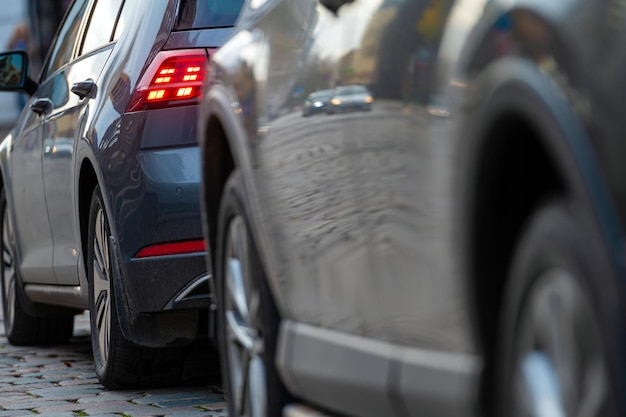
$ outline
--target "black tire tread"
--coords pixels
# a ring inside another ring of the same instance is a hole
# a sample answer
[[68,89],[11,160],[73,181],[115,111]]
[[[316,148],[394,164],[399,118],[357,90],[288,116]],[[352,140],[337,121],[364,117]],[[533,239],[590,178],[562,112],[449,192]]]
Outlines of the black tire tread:
[[[120,328],[114,294],[115,288],[111,285],[111,329],[109,357],[102,370],[97,370],[98,379],[108,389],[119,389],[173,385],[177,384],[181,380],[185,362],[185,348],[154,348],[141,346],[133,343],[124,337]],[[104,209],[100,188],[96,187],[93,193],[90,211],[88,246],[89,250],[89,266],[93,261],[93,232],[95,219],[94,215],[99,206]],[[98,348],[96,328],[94,320],[92,320],[92,346],[94,350],[94,360],[97,361],[95,352]],[[93,302],[93,295],[90,289],[90,309]],[[89,278],[90,286],[93,278],[90,267]]]
[[[243,197],[243,188],[241,175],[237,169],[230,176],[226,183],[222,197],[222,202],[220,207],[218,229],[218,255],[216,259],[216,288],[218,295],[218,341],[220,348],[222,368],[222,373],[226,391],[229,391],[228,384],[228,364],[224,339],[224,328],[223,307],[219,299],[223,293],[223,267],[224,247],[229,219],[236,214],[242,216],[248,231],[250,261],[255,267],[251,269],[258,272],[256,277],[260,292],[261,316],[262,330],[265,344],[264,351],[266,370],[267,397],[268,416],[281,415],[284,405],[291,401],[291,397],[281,380],[274,361],[276,353],[278,333],[280,324],[280,315],[270,290],[254,240],[251,235],[249,219]],[[236,417],[232,408],[232,401],[229,401],[229,412],[231,416]]]
[[[619,315],[615,310],[617,292],[612,291],[610,262],[601,249],[602,240],[590,216],[573,202],[554,199],[547,201],[536,210],[522,234],[514,253],[503,304],[498,339],[498,350],[496,376],[496,388],[494,415],[507,415],[511,413],[508,397],[509,382],[511,372],[510,365],[516,330],[516,324],[525,299],[533,283],[533,278],[540,267],[545,268],[547,264],[564,266],[573,271],[576,282],[586,296],[598,323],[609,324],[605,327],[600,326],[605,344],[608,339],[606,330],[618,328]],[[611,394],[606,416],[617,416],[617,403]],[[608,348],[605,353],[610,364],[615,359]],[[615,374],[608,368],[609,377],[615,381]]]

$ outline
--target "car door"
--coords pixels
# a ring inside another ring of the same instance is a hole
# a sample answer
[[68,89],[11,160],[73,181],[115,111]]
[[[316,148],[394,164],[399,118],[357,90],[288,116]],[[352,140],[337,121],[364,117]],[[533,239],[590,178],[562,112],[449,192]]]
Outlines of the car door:
[[[279,47],[267,48],[269,68],[254,70],[266,73],[268,97],[259,86],[257,101],[267,103],[264,108],[257,108],[259,120],[266,122],[254,151],[256,188],[260,190],[262,220],[279,232],[278,265],[287,279],[281,289],[290,314],[297,321],[344,332],[407,345],[454,351],[469,349],[463,330],[466,326],[456,267],[452,238],[450,158],[446,119],[435,119],[427,112],[428,101],[435,77],[435,60],[439,39],[450,2],[425,0],[351,1],[302,0],[280,3],[274,15],[288,15],[300,23],[290,26],[268,18],[259,20],[264,35],[258,43],[272,38]],[[297,111],[311,93],[331,89],[337,92],[359,90],[370,94],[337,94],[330,102],[338,110],[320,116],[303,118]],[[319,3],[341,5],[336,14],[324,8]],[[257,66],[262,66],[263,54],[259,54]]]
[[76,56],[54,79],[52,100],[55,105],[52,111],[46,115],[43,125],[43,175],[48,214],[53,240],[53,263],[58,282],[64,285],[78,284],[78,267],[81,250],[79,222],[75,215],[78,204],[75,198],[76,168],[74,157],[77,142],[83,137],[87,118],[90,114],[97,113],[97,107],[100,102],[98,95],[98,82],[101,73],[114,48],[113,35],[123,1],[119,0],[95,0],[89,7],[83,38],[76,48]]
[[46,145],[43,140],[43,127],[47,118],[57,108],[64,105],[68,98],[61,86],[67,83],[62,69],[71,59],[87,5],[89,0],[77,0],[71,7],[58,33],[57,39],[51,48],[51,52],[42,72],[41,84],[29,102],[30,111],[23,116],[25,120],[19,133],[13,143],[10,163],[12,172],[11,181],[13,206],[14,230],[22,279],[26,282],[53,284],[57,282],[53,269],[53,240],[46,204],[42,163],[42,156],[46,151]]
[[[437,76],[439,45],[451,1],[423,0],[349,1],[299,0],[281,3],[273,10],[275,18],[259,19],[262,35],[254,33],[254,39],[272,39],[272,47],[267,49],[269,68],[250,71],[267,84],[267,97],[261,81],[255,91],[259,114],[253,150],[255,189],[260,193],[262,224],[272,229],[272,248],[265,249],[276,261],[274,282],[290,326],[283,326],[286,367],[294,372],[287,378],[311,401],[351,415],[395,415],[393,401],[405,396],[407,404],[450,403],[453,407],[464,406],[475,369],[475,346],[468,332],[469,316],[454,238],[452,137],[448,118],[437,118],[428,111],[431,98],[448,90],[438,84],[446,75]],[[314,91],[361,90],[371,94],[337,94],[329,103],[335,110],[321,116],[304,118],[297,110]],[[428,398],[428,391],[412,383],[433,378],[463,388]],[[299,23],[290,26],[285,22],[284,15]],[[262,63],[263,53],[255,60]]]

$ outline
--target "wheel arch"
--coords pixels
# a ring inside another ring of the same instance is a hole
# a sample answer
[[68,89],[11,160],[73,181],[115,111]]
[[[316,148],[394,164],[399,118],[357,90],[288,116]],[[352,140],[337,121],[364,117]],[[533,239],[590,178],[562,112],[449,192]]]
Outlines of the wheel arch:
[[243,139],[245,135],[243,129],[232,113],[225,89],[218,87],[214,87],[205,99],[199,129],[200,135],[202,166],[202,179],[201,198],[204,233],[208,238],[208,250],[211,266],[215,267],[214,263],[217,238],[217,226],[221,202],[224,188],[229,177],[234,170],[238,168],[245,171],[247,166],[246,161],[246,151]]
[[527,59],[506,57],[490,63],[476,78],[476,89],[472,95],[476,105],[468,114],[469,135],[466,148],[463,173],[469,173],[463,185],[465,195],[462,215],[467,228],[464,241],[470,284],[479,341],[486,362],[480,397],[481,407],[489,414],[490,396],[494,365],[489,359],[494,357],[499,313],[513,251],[526,223],[535,211],[548,199],[556,196],[574,201],[593,218],[603,238],[604,248],[612,262],[617,279],[620,274],[619,263],[622,255],[616,251],[622,247],[622,228],[600,165],[593,148],[581,114],[572,107],[567,93],[560,89],[558,84]]
[[98,183],[97,175],[94,166],[88,158],[84,158],[79,171],[78,192],[78,207],[79,223],[81,246],[83,265],[85,269],[85,278],[87,275],[88,242],[89,226],[89,217],[91,201],[93,192]]

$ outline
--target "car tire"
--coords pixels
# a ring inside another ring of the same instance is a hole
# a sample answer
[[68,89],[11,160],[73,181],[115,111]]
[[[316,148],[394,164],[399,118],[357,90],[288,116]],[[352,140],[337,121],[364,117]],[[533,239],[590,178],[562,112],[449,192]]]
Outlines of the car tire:
[[0,282],[5,332],[7,338],[11,344],[18,346],[56,344],[66,342],[73,334],[74,315],[49,315],[40,317],[29,314],[23,307],[23,303],[27,296],[23,291],[19,277],[14,252],[14,237],[7,207],[6,193],[3,189],[0,198],[0,229],[2,257],[0,268]]
[[290,398],[280,379],[274,362],[280,317],[269,288],[249,226],[240,174],[236,170],[228,180],[224,191],[219,215],[216,275],[216,289],[218,296],[218,342],[220,347],[223,380],[228,397],[229,417],[245,416],[254,417],[282,415],[282,409]]
[[91,341],[95,368],[97,376],[102,385],[109,389],[147,387],[176,384],[181,378],[184,365],[184,356],[178,348],[151,348],[137,345],[126,339],[121,331],[117,311],[118,307],[113,276],[114,255],[110,250],[110,228],[100,189],[96,187],[92,196],[89,218],[88,245],[88,264],[89,298],[91,333]]
[[496,392],[496,414],[514,417],[532,415],[576,416],[619,416],[615,393],[615,364],[607,347],[611,332],[606,330],[610,315],[611,296],[602,300],[605,294],[611,294],[611,276],[606,257],[600,250],[601,241],[592,221],[573,205],[562,202],[551,202],[536,212],[525,231],[515,251],[504,303],[500,332]]

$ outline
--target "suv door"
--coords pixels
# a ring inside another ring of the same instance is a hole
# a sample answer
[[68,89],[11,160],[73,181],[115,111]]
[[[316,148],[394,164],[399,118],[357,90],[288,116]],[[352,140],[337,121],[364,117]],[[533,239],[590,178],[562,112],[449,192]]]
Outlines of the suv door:
[[122,5],[122,0],[96,0],[86,16],[90,16],[86,23],[82,42],[76,46],[77,58],[72,61],[55,76],[51,99],[55,107],[45,118],[43,126],[43,175],[48,214],[53,240],[53,264],[58,283],[65,285],[78,285],[78,267],[80,256],[80,232],[75,209],[78,205],[74,192],[76,169],[74,152],[77,142],[83,138],[87,118],[100,112],[96,110],[103,101],[98,95],[98,79],[114,47],[112,40],[114,31]]
[[11,184],[13,191],[14,232],[22,277],[25,282],[31,282],[53,284],[57,282],[52,269],[53,259],[53,240],[46,205],[42,164],[42,155],[45,151],[45,146],[42,140],[42,127],[49,115],[56,114],[56,109],[66,104],[69,98],[61,87],[66,84],[65,73],[61,70],[72,58],[87,5],[89,0],[76,0],[70,8],[54,42],[40,80],[41,84],[29,102],[32,111],[22,116],[24,122],[12,145],[11,170]]

